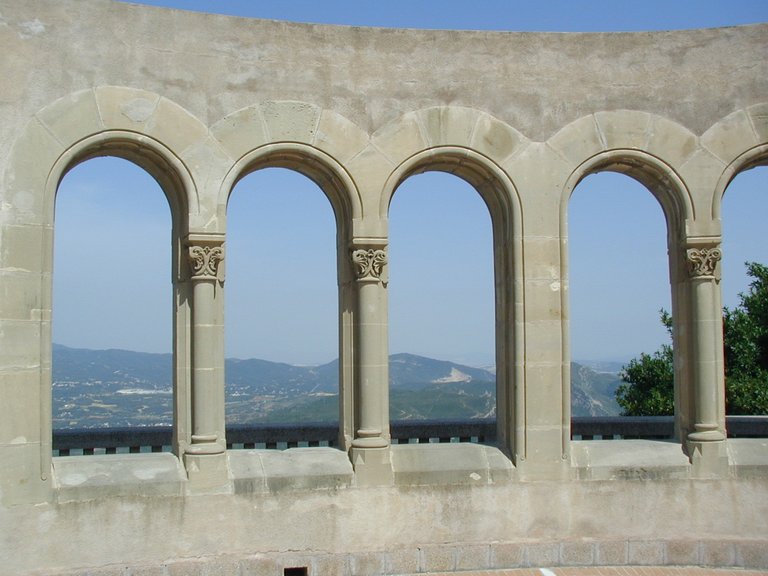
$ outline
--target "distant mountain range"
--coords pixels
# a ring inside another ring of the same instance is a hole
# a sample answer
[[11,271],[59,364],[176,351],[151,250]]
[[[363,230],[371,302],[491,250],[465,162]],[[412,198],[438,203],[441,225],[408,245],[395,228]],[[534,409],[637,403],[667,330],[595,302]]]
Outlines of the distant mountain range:
[[[172,355],[117,350],[95,350],[77,349],[53,344],[53,406],[54,428],[106,427],[170,424],[172,420]],[[228,424],[328,421],[338,420],[338,360],[312,368],[256,359],[227,359],[225,363],[226,385],[226,411]],[[395,354],[390,357],[390,412],[393,419],[495,418],[495,376],[492,371],[410,354]],[[572,411],[575,416],[617,415],[620,411],[613,396],[620,380],[615,373],[599,372],[575,362],[572,366]]]

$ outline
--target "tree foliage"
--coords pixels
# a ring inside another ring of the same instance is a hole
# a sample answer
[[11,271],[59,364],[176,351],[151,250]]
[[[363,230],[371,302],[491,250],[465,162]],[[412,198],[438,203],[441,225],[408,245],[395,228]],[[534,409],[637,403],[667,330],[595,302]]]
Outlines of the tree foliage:
[[[669,415],[674,414],[674,385],[673,352],[672,345],[665,344],[651,355],[642,352],[639,358],[632,359],[621,371],[619,375],[623,383],[617,388],[616,393],[617,402],[623,410],[622,414],[626,416],[635,416],[646,415],[650,416]],[[671,337],[672,325],[672,318],[663,308],[660,312],[660,318]]]
[[[748,292],[739,294],[740,304],[732,310],[725,308],[723,317],[725,350],[726,410],[727,414],[768,414],[768,266],[753,262],[746,263],[748,275],[752,278]],[[619,374],[623,382],[616,391],[617,402],[621,406],[623,415],[631,416],[648,415],[670,415],[674,413],[674,386],[673,353],[671,345],[665,344],[651,355],[644,353],[629,362]],[[662,309],[661,320],[671,335],[672,325],[671,316]]]
[[747,263],[747,272],[752,279],[747,293],[740,293],[740,305],[732,310],[724,309],[724,328],[726,379],[726,395],[727,413],[732,414],[768,414],[768,267],[757,263]]

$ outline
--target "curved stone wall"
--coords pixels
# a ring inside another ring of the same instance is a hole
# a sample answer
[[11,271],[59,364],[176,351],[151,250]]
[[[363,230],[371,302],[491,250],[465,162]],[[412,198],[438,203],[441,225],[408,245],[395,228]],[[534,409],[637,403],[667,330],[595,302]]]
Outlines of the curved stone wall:
[[[291,24],[179,12],[96,0],[0,1],[0,44],[3,85],[0,106],[0,525],[19,525],[19,533],[4,538],[1,551],[28,550],[12,563],[17,571],[78,565],[78,549],[93,548],[82,565],[105,565],[226,554],[269,554],[271,574],[287,549],[338,561],[354,572],[347,555],[385,554],[391,570],[399,549],[424,560],[415,547],[446,547],[456,564],[464,546],[479,558],[473,567],[489,567],[498,551],[487,543],[548,542],[563,564],[578,547],[595,563],[618,541],[628,563],[633,545],[656,549],[655,563],[671,562],[677,541],[696,551],[684,557],[707,563],[717,539],[734,540],[727,564],[759,565],[768,561],[747,551],[763,544],[768,484],[768,443],[726,440],[719,270],[721,195],[735,174],[768,160],[768,26],[634,34],[553,34],[391,30]],[[51,457],[51,285],[55,194],[61,178],[73,165],[100,154],[119,156],[138,163],[157,179],[169,200],[173,223],[175,315],[174,454],[138,459],[122,456],[89,462]],[[224,427],[223,318],[228,196],[239,178],[268,165],[303,172],[323,189],[333,206],[339,235],[341,449],[284,456],[227,453]],[[387,216],[392,194],[407,176],[429,170],[448,171],[468,181],[485,200],[492,218],[495,254],[499,447],[390,447],[387,360]],[[676,438],[675,443],[624,443],[598,447],[570,440],[567,209],[571,192],[583,177],[602,170],[620,171],[642,182],[659,201],[667,220],[676,356]],[[36,554],[36,544],[53,541],[106,515],[132,526],[123,545],[93,544],[100,531],[85,528],[72,550]],[[300,513],[283,509],[285,497],[309,508],[310,517],[339,528],[323,533],[291,529]],[[142,542],[138,525],[144,521],[159,533],[184,528],[173,546]],[[230,540],[208,539],[203,522],[219,509]],[[250,540],[245,536],[276,514],[286,514],[279,533]],[[653,517],[649,530],[615,516],[634,506]],[[594,510],[605,491],[625,493],[606,509]],[[378,500],[383,528],[365,507],[368,496]],[[249,518],[236,510],[246,503],[259,511]],[[560,511],[533,481],[546,483]],[[149,497],[163,514],[157,517],[144,508]],[[415,508],[427,519],[422,522],[400,512]],[[726,508],[706,503],[728,493]],[[524,522],[509,515],[522,506]]]

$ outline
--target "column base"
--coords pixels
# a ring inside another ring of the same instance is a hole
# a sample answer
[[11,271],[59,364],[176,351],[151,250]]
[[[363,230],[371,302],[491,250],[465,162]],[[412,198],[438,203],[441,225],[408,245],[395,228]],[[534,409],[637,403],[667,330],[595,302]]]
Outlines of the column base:
[[189,452],[184,454],[183,459],[188,478],[188,493],[192,494],[215,493],[232,493],[232,486],[229,476],[228,458],[226,452],[211,454],[198,454]]
[[702,443],[711,442],[718,442],[726,440],[726,435],[718,428],[716,424],[695,424],[695,431],[690,433],[687,438],[691,442],[698,442]]
[[697,441],[692,437],[696,434],[690,434],[686,445],[691,464],[691,476],[698,479],[717,478],[724,478],[728,477],[730,472],[729,463],[727,452],[727,444],[725,440],[715,441]]
[[350,451],[350,456],[353,466],[355,474],[355,481],[358,486],[377,486],[392,485],[394,482],[394,477],[390,455],[390,446],[372,448],[353,446]]

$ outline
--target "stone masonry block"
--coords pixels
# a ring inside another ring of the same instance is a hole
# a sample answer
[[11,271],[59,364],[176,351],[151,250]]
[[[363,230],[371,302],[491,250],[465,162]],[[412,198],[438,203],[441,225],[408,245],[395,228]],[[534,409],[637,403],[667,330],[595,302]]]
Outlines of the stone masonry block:
[[628,558],[628,543],[625,541],[604,541],[596,543],[596,565],[609,566],[619,566],[627,564]]
[[205,563],[204,563],[201,576],[241,576],[240,565],[239,559],[236,556],[228,555],[224,556],[209,557]]
[[753,145],[757,144],[757,139],[749,117],[744,111],[740,110],[722,120],[701,136],[700,143],[726,164],[729,164],[744,151]]
[[190,559],[181,559],[170,561],[166,563],[167,576],[204,576],[205,559],[192,558]]
[[40,373],[35,370],[19,370],[14,372],[0,372],[0,396],[3,400],[0,410],[0,445],[14,445],[41,442],[40,408],[41,398]]
[[646,150],[674,167],[682,165],[694,152],[697,148],[698,142],[696,135],[682,126],[664,117],[653,115],[650,120],[649,131],[649,137]]
[[664,564],[664,543],[659,541],[630,541],[628,547],[628,563],[631,565],[651,565],[653,566]]
[[673,540],[665,543],[666,547],[666,551],[665,564],[670,565],[692,566],[700,564],[700,545],[698,541],[686,540]]
[[373,134],[372,143],[394,164],[399,164],[406,158],[428,147],[428,143],[423,138],[415,112],[411,112],[386,125]]
[[560,555],[560,559],[563,566],[585,566],[595,564],[595,544],[591,542],[565,542],[561,544]]
[[[679,168],[679,176],[685,181],[694,202],[701,205],[701,210],[705,213],[711,212],[711,195],[705,192],[714,188],[726,166],[724,162],[716,158],[708,149],[698,148],[696,152]],[[695,229],[688,233],[696,233]]]
[[701,542],[700,563],[705,566],[726,567],[734,566],[736,559],[736,548],[733,542],[713,540],[711,541],[705,541]]
[[[349,569],[350,560],[347,554],[321,554],[313,557],[309,566],[309,574],[313,576],[323,576],[330,574],[346,576],[350,574]],[[282,576],[283,572],[281,570],[277,576]]]
[[[2,268],[12,271],[34,273],[32,274],[51,272],[45,269],[45,261],[49,259],[43,257],[44,252],[52,250],[52,228],[37,225],[27,226],[5,226],[1,232],[0,243],[2,262]],[[38,288],[35,292],[40,292]]]
[[562,306],[562,282],[558,279],[549,279],[541,281],[537,280],[528,282],[526,288],[526,299],[525,303],[526,311],[526,318],[532,321],[560,321],[563,315]]
[[468,146],[477,120],[478,112],[469,108],[443,106],[431,108],[418,112],[427,140],[431,146]]
[[304,102],[286,101],[270,101],[262,104],[261,108],[269,139],[274,142],[285,141],[295,141],[310,144],[314,141],[320,115],[321,109],[316,106]]
[[523,245],[523,249],[525,253],[526,261],[525,271],[527,279],[535,279],[540,282],[545,281],[552,282],[557,281],[561,281],[561,270],[560,263],[561,243],[560,238],[553,236],[547,237],[541,236],[531,237],[526,239]]
[[40,278],[24,272],[6,272],[0,271],[0,318],[16,320],[38,320],[42,315],[41,307]]
[[108,129],[115,129],[139,131],[146,131],[145,124],[150,121],[156,110],[160,95],[147,91],[133,88],[110,86],[102,86],[95,89],[95,98],[103,126]]
[[48,197],[42,192],[46,190],[48,170],[40,170],[40,166],[53,166],[63,151],[62,146],[38,119],[33,119],[26,126],[23,134],[14,144],[5,173],[4,186],[4,201],[9,204],[13,221],[27,225],[47,223],[51,215],[45,210],[50,207],[47,202],[53,202],[53,196]]
[[525,548],[525,558],[524,565],[536,568],[541,567],[560,566],[560,545],[557,543],[530,543]]
[[560,321],[552,320],[539,320],[533,321],[526,319],[525,333],[526,335],[526,346],[525,355],[527,367],[541,365],[551,365],[562,361],[562,356],[560,348],[562,341],[562,326]]
[[[362,201],[366,203],[366,208],[373,213],[381,213],[387,216],[390,198],[380,198],[380,190],[395,167],[374,145],[370,144],[347,163],[346,168],[358,186],[365,185]],[[374,232],[367,235],[375,236]]]
[[566,126],[548,140],[548,144],[562,156],[576,166],[600,152],[605,148],[594,116],[590,114],[577,120]]
[[490,547],[487,545],[464,545],[456,549],[456,570],[475,570],[490,568]]
[[500,163],[518,151],[527,144],[526,139],[512,127],[488,114],[481,114],[477,120],[472,137],[470,147]]
[[413,574],[419,571],[420,554],[418,550],[413,548],[401,548],[387,551],[387,565],[392,574]]
[[49,105],[38,114],[38,118],[46,125],[51,132],[64,147],[68,147],[89,135],[100,132],[103,127],[96,100],[94,90],[85,90],[61,98]]
[[26,370],[37,368],[42,360],[40,353],[40,322],[31,320],[23,321],[0,320],[0,364],[7,372],[15,369]]
[[747,112],[753,125],[759,141],[764,142],[768,141],[768,104],[764,103],[751,106],[747,110]]
[[455,548],[448,546],[426,546],[421,549],[422,563],[422,571],[429,572],[436,572],[453,571],[455,568]]
[[146,126],[151,129],[149,134],[170,149],[181,152],[189,148],[194,144],[205,139],[208,134],[208,129],[196,117],[167,98],[160,98],[152,121]]
[[218,140],[225,151],[235,160],[240,158],[268,141],[261,108],[257,106],[251,106],[227,115],[211,127],[211,135]]
[[324,109],[321,114],[314,142],[315,146],[323,150],[339,162],[345,163],[363,150],[368,144],[370,139],[368,134],[358,126],[336,112]]
[[350,570],[352,575],[364,575],[377,576],[389,573],[387,566],[387,560],[386,553],[382,552],[364,552],[350,555],[349,560]]
[[240,576],[276,576],[278,571],[277,564],[274,558],[263,555],[251,555],[240,559]]
[[523,565],[524,561],[524,556],[525,546],[517,543],[497,543],[491,545],[490,568],[496,569],[501,568],[517,568]]
[[756,569],[768,569],[768,542],[764,540],[763,541],[747,542],[741,542],[736,544],[736,554],[737,564],[743,568]]
[[596,112],[595,117],[603,139],[608,148],[619,148],[640,149],[645,148],[648,138],[650,117],[648,113],[627,110]]

